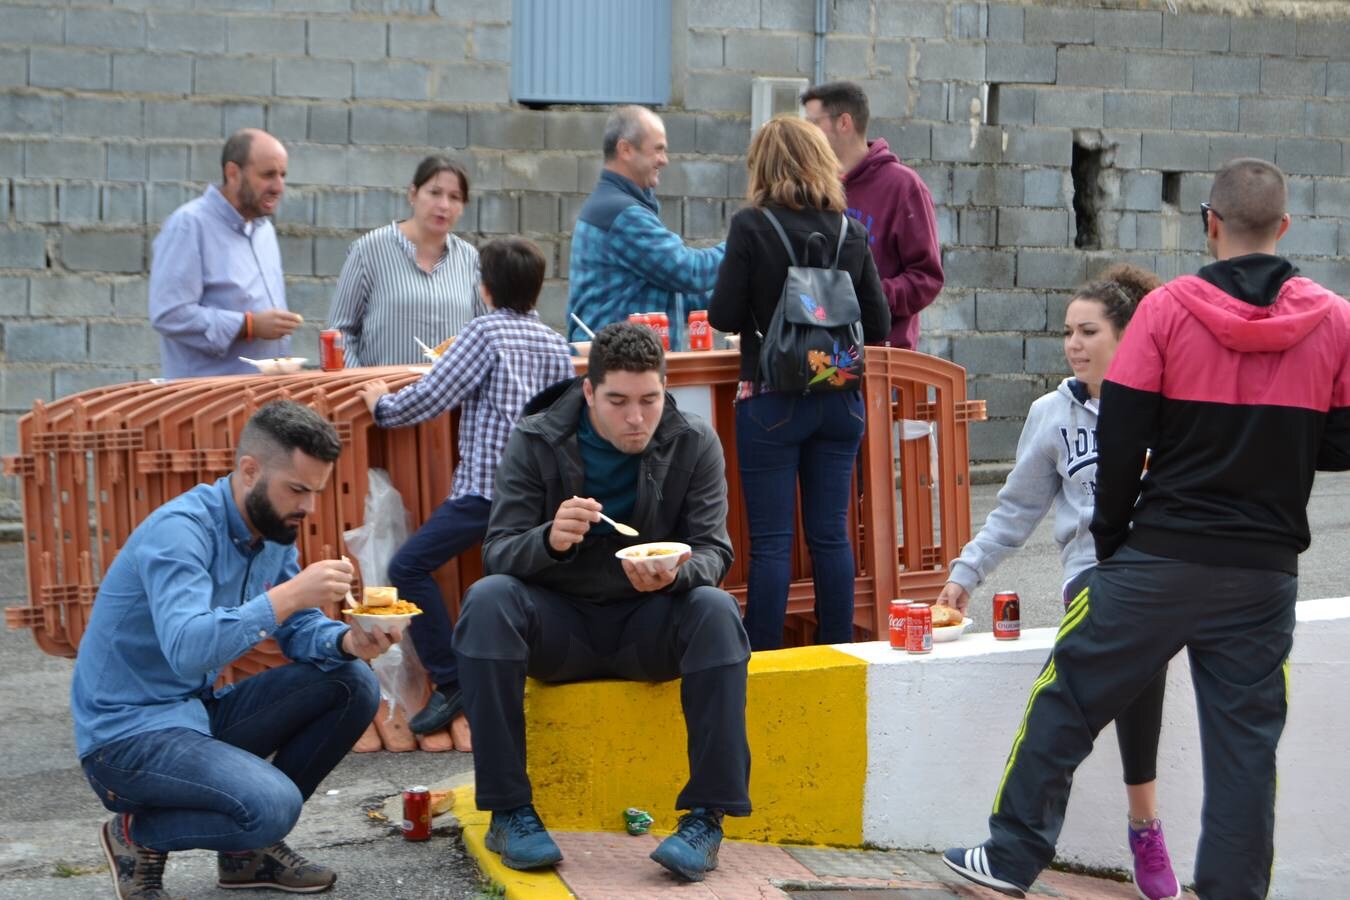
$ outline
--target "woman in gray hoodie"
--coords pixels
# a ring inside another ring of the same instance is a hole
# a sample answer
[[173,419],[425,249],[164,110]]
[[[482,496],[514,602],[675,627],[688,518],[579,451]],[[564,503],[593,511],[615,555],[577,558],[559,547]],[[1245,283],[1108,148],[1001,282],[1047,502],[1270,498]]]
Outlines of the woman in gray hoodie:
[[[1083,593],[1097,560],[1089,527],[1093,516],[1097,452],[1096,426],[1101,383],[1138,300],[1162,283],[1153,273],[1131,265],[1116,265],[1078,291],[1066,309],[1064,330],[1065,354],[1074,374],[1031,405],[1018,443],[1016,461],[983,527],[951,565],[950,576],[937,601],[965,611],[971,594],[1011,552],[1021,548],[1053,505],[1055,538],[1060,547],[1064,573],[1063,597],[1066,608]],[[1156,805],[1156,760],[1166,676],[1165,668],[1116,722],[1129,806],[1129,837],[1138,892],[1149,900],[1178,897],[1181,891],[1168,856]]]

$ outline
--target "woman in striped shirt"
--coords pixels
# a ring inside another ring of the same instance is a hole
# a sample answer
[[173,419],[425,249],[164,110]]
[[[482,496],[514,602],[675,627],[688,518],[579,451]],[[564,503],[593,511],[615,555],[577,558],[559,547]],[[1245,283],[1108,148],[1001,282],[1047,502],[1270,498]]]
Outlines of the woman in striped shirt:
[[327,325],[343,333],[346,367],[424,363],[414,337],[434,345],[458,333],[471,318],[484,312],[477,288],[480,279],[477,249],[451,233],[469,199],[468,175],[462,167],[444,156],[429,156],[419,164],[408,191],[411,217],[371,231],[354,242],[340,274]]

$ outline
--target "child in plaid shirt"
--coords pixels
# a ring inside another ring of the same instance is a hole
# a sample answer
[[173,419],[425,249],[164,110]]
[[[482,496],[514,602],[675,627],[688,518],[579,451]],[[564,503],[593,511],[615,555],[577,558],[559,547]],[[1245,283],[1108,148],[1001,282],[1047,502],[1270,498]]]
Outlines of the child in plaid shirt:
[[546,262],[537,247],[525,239],[512,238],[492,242],[480,250],[481,293],[491,312],[470,321],[424,377],[393,394],[382,380],[371,381],[360,391],[378,426],[389,428],[408,426],[445,413],[462,405],[459,433],[460,460],[454,475],[451,495],[409,539],[390,562],[389,578],[401,597],[413,601],[424,611],[408,627],[418,654],[436,686],[425,708],[410,720],[410,729],[419,734],[434,732],[451,723],[456,749],[469,751],[468,725],[462,716],[456,661],[451,644],[454,627],[432,573],[451,559],[480,542],[486,531],[496,468],[511,431],[527,401],[549,385],[575,375],[568,343],[540,320],[535,309],[544,278]]

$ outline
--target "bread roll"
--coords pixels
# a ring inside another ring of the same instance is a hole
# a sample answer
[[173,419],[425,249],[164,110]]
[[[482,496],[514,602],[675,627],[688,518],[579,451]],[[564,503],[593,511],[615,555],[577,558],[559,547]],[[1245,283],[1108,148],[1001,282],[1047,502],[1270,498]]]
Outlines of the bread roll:
[[390,586],[368,586],[363,588],[363,597],[364,605],[368,607],[383,607],[393,605],[397,600],[397,588]]
[[933,627],[946,627],[960,625],[963,620],[962,614],[956,608],[941,604],[935,604],[932,608]]

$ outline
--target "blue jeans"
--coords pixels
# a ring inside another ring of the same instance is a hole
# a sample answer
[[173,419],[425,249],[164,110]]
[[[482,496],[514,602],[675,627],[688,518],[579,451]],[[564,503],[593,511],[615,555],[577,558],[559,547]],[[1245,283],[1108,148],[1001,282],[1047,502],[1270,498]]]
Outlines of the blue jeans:
[[855,568],[847,515],[855,461],[864,431],[864,406],[859,391],[809,395],[766,393],[739,402],[736,408],[737,451],[750,538],[750,555],[745,626],[754,650],[775,649],[782,646],[794,533],[796,490],[800,482],[804,530],[813,565],[818,643],[838,643],[852,640]]
[[481,541],[486,532],[491,503],[481,496],[468,495],[444,501],[428,519],[398,550],[389,566],[389,581],[397,588],[401,598],[413,601],[424,613],[411,619],[409,632],[421,661],[436,686],[458,685],[456,657],[452,647],[453,625],[441,593],[432,576],[437,569]]
[[222,851],[249,851],[279,842],[293,829],[305,800],[351,748],[374,717],[379,700],[378,680],[366,662],[352,661],[326,672],[306,663],[290,663],[247,678],[222,697],[204,701],[210,718],[211,736],[186,728],[162,729],[135,735],[102,746],[81,760],[86,777],[103,804],[113,812],[132,813],[132,840],[139,845],[164,852],[198,848]]

